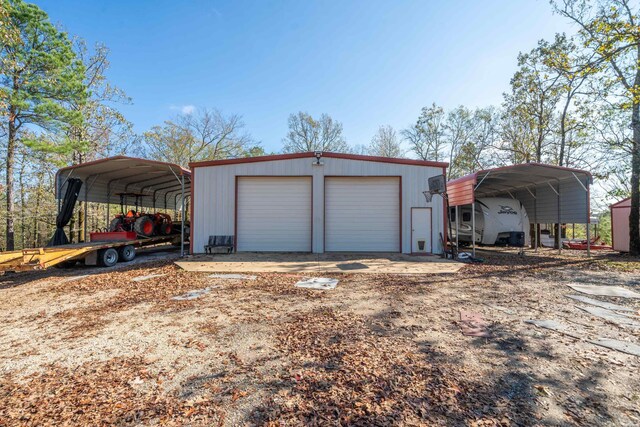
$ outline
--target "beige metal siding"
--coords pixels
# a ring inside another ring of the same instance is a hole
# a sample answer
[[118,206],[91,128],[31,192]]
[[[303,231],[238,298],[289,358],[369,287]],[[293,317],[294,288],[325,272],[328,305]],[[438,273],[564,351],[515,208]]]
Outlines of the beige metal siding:
[[325,251],[382,252],[396,252],[400,251],[399,222],[399,204],[400,180],[396,177],[325,177]]
[[235,176],[312,176],[313,196],[313,252],[320,253],[324,251],[324,176],[402,176],[402,199],[401,203],[402,215],[402,253],[411,253],[411,207],[433,207],[433,220],[432,239],[435,253],[441,253],[439,233],[444,233],[443,203],[441,198],[437,196],[427,204],[422,191],[426,190],[428,178],[442,173],[442,168],[333,158],[322,158],[323,165],[314,165],[315,158],[302,158],[262,162],[198,167],[193,170],[194,187],[192,236],[194,253],[202,253],[209,235],[234,235]]
[[627,199],[615,204],[611,208],[611,219],[613,246],[614,250],[622,252],[628,252],[630,247],[629,218],[631,211],[631,199]]

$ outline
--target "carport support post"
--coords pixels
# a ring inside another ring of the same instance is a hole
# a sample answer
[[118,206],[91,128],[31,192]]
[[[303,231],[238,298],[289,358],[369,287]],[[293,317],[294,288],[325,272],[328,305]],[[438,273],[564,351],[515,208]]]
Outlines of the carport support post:
[[110,182],[108,182],[107,187],[107,192],[106,213],[106,231],[109,231],[110,223],[110,199],[111,195]]
[[88,203],[86,199],[87,198],[86,189],[85,191],[84,211],[83,224],[83,241],[86,242],[88,241],[87,237],[88,227],[87,221],[88,215]]
[[535,241],[535,245],[534,249],[536,253],[538,252],[539,240],[539,226],[537,218],[537,188],[535,189],[534,206],[534,229]]
[[456,229],[456,252],[459,252],[459,237],[458,239],[459,231],[459,225],[458,227],[459,219],[458,207],[456,204],[455,208],[455,212],[456,226],[455,231]]
[[557,209],[558,213],[557,218],[557,229],[556,227],[558,246],[558,253],[561,254],[562,250],[561,226],[561,204],[560,187],[560,183],[558,180],[557,195]]
[[184,255],[184,224],[185,210],[184,195],[185,187],[184,174],[182,174],[181,177],[181,208],[182,212],[181,217],[181,241],[180,245],[181,251],[181,257],[185,256]]
[[476,251],[475,236],[476,232],[475,215],[475,199],[473,203],[472,201],[472,256],[475,257],[476,255]]
[[[590,228],[590,200],[589,181],[588,179],[586,184],[587,202],[587,217],[586,230],[587,250],[587,254],[589,258],[591,255]],[[596,236],[597,234],[597,225],[596,227]]]

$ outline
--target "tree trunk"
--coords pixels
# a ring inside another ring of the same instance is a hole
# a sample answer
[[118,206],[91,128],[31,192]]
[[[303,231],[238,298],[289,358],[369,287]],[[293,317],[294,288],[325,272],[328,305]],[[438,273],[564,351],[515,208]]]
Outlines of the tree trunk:
[[[560,135],[561,139],[560,144],[560,149],[558,159],[558,166],[564,166],[564,162],[566,141],[566,119],[568,108],[570,104],[571,97],[568,95],[560,120]],[[560,249],[562,244],[562,237],[561,235],[562,231],[561,224],[555,224],[555,234],[554,245],[556,249]]]
[[8,129],[7,156],[6,159],[6,209],[7,213],[6,222],[6,250],[11,251],[15,249],[14,232],[14,207],[13,180],[16,144],[16,136],[17,132],[15,120],[15,107],[11,106],[10,111]]
[[25,236],[26,232],[25,219],[26,204],[25,197],[25,189],[24,182],[25,164],[26,160],[23,154],[18,174],[20,197],[20,248],[23,249],[25,248]]
[[629,251],[630,255],[640,255],[640,105],[637,101],[633,103],[632,112],[632,120],[633,138],[631,166],[631,211],[629,217],[629,223],[630,241]]
[[565,161],[564,156],[565,158],[566,136],[566,119],[571,100],[571,96],[572,95],[568,94],[567,99],[560,118],[560,134],[561,138],[560,145],[560,149],[558,161],[558,166],[564,166]]
[[[34,209],[33,230],[33,247],[39,247],[39,241],[38,218],[40,210],[40,188],[38,187],[36,191],[36,197]],[[38,178],[39,186],[42,180],[38,173]]]

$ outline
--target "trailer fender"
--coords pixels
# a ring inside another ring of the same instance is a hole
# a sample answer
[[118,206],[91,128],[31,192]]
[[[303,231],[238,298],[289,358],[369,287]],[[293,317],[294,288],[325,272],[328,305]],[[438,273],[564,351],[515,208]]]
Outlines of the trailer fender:
[[98,265],[98,251],[94,250],[88,254],[87,255],[84,259],[84,264],[90,266],[94,266]]

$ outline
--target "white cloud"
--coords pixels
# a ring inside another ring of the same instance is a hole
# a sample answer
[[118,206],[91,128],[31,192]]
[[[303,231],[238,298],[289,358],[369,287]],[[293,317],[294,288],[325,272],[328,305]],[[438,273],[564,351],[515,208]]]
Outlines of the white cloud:
[[193,105],[185,105],[181,107],[181,112],[184,114],[192,114],[196,109],[197,108]]
[[189,104],[187,105],[170,105],[169,108],[170,110],[179,111],[183,114],[187,114],[188,115],[192,114],[197,110],[196,106]]

